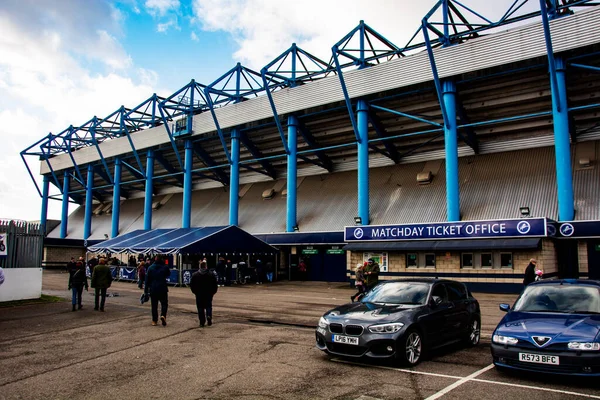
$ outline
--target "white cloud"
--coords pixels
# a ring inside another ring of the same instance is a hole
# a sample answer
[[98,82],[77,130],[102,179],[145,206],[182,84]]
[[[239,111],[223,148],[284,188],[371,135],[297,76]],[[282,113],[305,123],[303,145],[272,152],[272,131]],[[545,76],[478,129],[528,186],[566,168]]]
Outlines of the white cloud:
[[200,41],[199,40],[199,39],[196,33],[195,32],[191,32],[190,39],[196,42]]
[[145,6],[150,14],[154,16],[163,16],[172,11],[178,10],[180,6],[179,0],[146,0]]
[[[194,16],[205,30],[229,32],[240,47],[234,56],[246,66],[257,70],[261,68],[295,43],[303,49],[327,62],[331,58],[331,47],[340,40],[363,20],[372,28],[399,47],[404,47],[420,26],[421,20],[430,9],[436,4],[438,0],[426,0],[410,3],[394,0],[380,0],[367,3],[359,0],[332,1],[310,0],[299,2],[286,2],[267,0],[193,0]],[[499,18],[509,7],[512,2],[508,0],[484,3],[480,0],[464,0],[463,3],[491,18]],[[521,11],[536,9],[535,2],[529,2]],[[468,19],[478,19],[470,14]]]
[[[102,118],[119,108],[121,104],[135,106],[155,92],[154,86],[158,80],[158,75],[150,69],[133,68],[133,62],[114,34],[119,28],[95,24],[92,17],[87,24],[70,26],[75,16],[85,18],[90,7],[94,7],[99,2],[77,1],[68,2],[70,6],[62,10],[50,9],[40,10],[39,4],[34,7],[25,0],[19,2],[10,0],[8,5],[0,10],[0,24],[2,31],[0,39],[0,86],[2,93],[0,100],[0,137],[3,141],[0,150],[0,199],[0,218],[39,219],[41,200],[18,153],[51,132],[57,134],[71,125],[77,126],[86,122],[95,115]],[[28,161],[35,180],[41,182],[39,174],[39,161],[29,156]],[[60,202],[49,201],[49,217],[57,219],[60,215]],[[106,68],[90,70],[101,59]],[[34,10],[28,18],[22,18],[27,8]],[[137,72],[132,77],[127,74],[132,70]]]
[[157,31],[161,33],[167,32],[170,28],[174,28],[178,30],[180,30],[176,20],[175,21],[174,19],[167,22],[157,24]]

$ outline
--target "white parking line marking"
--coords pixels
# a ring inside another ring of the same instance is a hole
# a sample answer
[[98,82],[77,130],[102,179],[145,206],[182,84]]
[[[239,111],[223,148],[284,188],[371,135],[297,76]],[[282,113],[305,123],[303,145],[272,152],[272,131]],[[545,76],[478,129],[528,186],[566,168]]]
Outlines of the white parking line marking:
[[492,363],[490,365],[466,377],[462,378],[458,381],[447,387],[435,394],[427,398],[426,400],[432,400],[437,399],[459,386],[473,379],[479,375],[495,367]]
[[[510,383],[474,378],[478,375],[489,370],[493,367],[493,364],[467,377],[456,376],[441,374],[389,367],[373,365],[332,358],[331,361],[336,362],[363,366],[381,369],[386,369],[413,374],[440,377],[459,380],[454,385],[458,384],[461,380],[465,380],[471,377],[470,381],[474,382],[492,384],[535,390],[564,394],[589,398],[600,399],[600,396],[582,393],[555,389]],[[439,397],[429,397],[428,399],[440,398]]]
[[555,393],[566,394],[576,396],[591,398],[600,399],[600,396],[568,391],[548,388],[538,387],[534,387],[526,385],[508,383],[504,382],[493,381],[481,379],[472,379],[473,382],[489,383],[520,388],[523,388],[535,390],[546,391]]

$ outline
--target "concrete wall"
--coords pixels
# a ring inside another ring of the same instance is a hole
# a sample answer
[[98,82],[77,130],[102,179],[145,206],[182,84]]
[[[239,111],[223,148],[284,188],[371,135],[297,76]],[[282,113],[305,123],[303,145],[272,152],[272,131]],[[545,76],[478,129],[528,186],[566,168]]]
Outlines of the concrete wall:
[[3,270],[5,277],[5,281],[0,287],[0,302],[29,299],[36,299],[41,297],[42,287],[42,268],[7,268]]
[[84,248],[80,247],[55,247],[45,246],[43,254],[43,262],[46,267],[51,267],[64,269],[69,261],[72,256],[77,260],[81,256],[85,257],[86,253]]

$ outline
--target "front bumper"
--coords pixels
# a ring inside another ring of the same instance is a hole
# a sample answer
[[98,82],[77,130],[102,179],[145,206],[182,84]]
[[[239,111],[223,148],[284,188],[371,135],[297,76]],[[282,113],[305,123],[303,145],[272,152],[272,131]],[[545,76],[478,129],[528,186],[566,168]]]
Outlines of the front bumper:
[[404,333],[404,328],[393,334],[375,334],[371,333],[366,330],[360,336],[356,336],[358,339],[358,345],[343,344],[333,342],[333,335],[328,329],[318,328],[315,333],[316,343],[316,347],[320,350],[330,354],[348,357],[357,357],[355,358],[365,357],[383,359],[392,358],[396,357],[398,339]]
[[[551,373],[549,374],[580,376],[600,376],[600,352],[581,352],[578,354],[574,351],[545,351],[542,349],[533,350],[529,348],[525,349],[514,346],[505,346],[492,343],[491,348],[494,365],[504,368],[525,371]],[[524,353],[559,356],[559,365],[538,364],[519,361],[519,353]]]

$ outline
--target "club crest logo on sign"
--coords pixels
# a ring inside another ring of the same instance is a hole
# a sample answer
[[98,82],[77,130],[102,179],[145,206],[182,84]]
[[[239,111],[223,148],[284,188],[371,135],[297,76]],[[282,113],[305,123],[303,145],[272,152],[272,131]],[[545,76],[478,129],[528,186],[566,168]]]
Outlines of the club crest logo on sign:
[[520,221],[517,225],[517,231],[522,234],[526,234],[530,231],[531,227],[528,221]]
[[356,228],[353,234],[356,239],[361,239],[363,237],[364,233],[362,228]]
[[561,225],[559,230],[562,235],[567,237],[572,236],[575,230],[574,229],[573,225],[570,224],[570,223],[566,223]]

